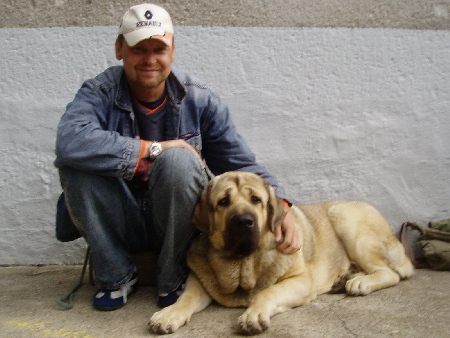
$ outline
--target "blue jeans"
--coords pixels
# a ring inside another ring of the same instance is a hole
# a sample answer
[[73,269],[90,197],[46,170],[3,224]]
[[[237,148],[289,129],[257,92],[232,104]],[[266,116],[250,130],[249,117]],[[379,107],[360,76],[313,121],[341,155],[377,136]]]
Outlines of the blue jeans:
[[132,191],[123,179],[89,173],[66,167],[60,168],[59,172],[67,206],[72,220],[91,248],[91,256],[97,287],[105,289],[116,289],[130,280],[134,271],[134,265],[130,253],[154,250],[159,252],[157,286],[160,292],[167,293],[176,289],[187,276],[186,253],[191,241],[197,232],[191,221],[194,208],[204,187],[207,185],[209,178],[205,170],[191,151],[180,148],[172,148],[161,153],[154,162],[149,173],[148,188]]

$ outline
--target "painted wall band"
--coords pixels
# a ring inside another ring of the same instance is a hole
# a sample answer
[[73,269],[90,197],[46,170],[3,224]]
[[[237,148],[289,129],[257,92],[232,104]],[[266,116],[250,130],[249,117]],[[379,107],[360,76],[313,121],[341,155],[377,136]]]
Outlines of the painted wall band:
[[[273,1],[263,0],[198,0],[176,1],[169,0],[157,1],[148,0],[166,8],[172,16],[175,25],[196,26],[272,27],[340,27],[450,30],[450,0],[330,0],[322,1],[300,0],[277,0]],[[130,1],[52,0],[3,0],[0,4],[0,28],[66,27],[77,26],[81,27],[118,25],[123,13],[131,6],[145,1],[134,0]]]

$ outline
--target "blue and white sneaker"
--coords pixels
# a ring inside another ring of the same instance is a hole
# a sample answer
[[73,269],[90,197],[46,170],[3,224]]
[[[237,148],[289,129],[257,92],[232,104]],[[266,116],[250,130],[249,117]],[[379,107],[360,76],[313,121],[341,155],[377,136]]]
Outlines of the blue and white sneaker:
[[185,282],[184,282],[179,285],[177,289],[171,292],[167,293],[161,293],[158,295],[158,299],[157,303],[159,307],[164,308],[171,305],[175,303],[181,294],[184,290],[185,286]]
[[93,300],[93,304],[96,309],[103,311],[112,311],[118,309],[122,307],[127,303],[128,295],[129,295],[137,291],[138,285],[138,276],[135,271],[130,281],[121,286],[119,289],[111,290],[101,289],[97,291],[94,295]]

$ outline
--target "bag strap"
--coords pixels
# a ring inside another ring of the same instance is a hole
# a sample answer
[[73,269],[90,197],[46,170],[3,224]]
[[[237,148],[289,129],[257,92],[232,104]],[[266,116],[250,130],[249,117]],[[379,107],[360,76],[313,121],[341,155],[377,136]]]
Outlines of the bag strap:
[[73,298],[75,292],[81,287],[84,277],[85,273],[88,263],[90,255],[90,247],[88,246],[86,253],[84,262],[82,270],[79,281],[78,282],[66,295],[56,300],[57,304],[67,309],[72,309],[74,305]]
[[436,229],[441,231],[450,232],[450,219],[446,219],[438,221],[433,221],[429,222],[429,227],[432,228]]
[[408,227],[412,224],[408,222],[404,222],[401,226],[398,236],[399,241],[401,242],[404,247],[406,255],[411,261],[414,266],[417,267],[420,265],[417,261],[414,255],[413,249],[411,243],[408,232]]
[[[420,240],[434,240],[432,239],[439,240],[449,242],[450,242],[450,232],[436,229],[437,228],[429,227],[424,227],[417,224],[408,222],[408,225],[417,230],[421,232]],[[431,222],[430,225],[431,227]]]

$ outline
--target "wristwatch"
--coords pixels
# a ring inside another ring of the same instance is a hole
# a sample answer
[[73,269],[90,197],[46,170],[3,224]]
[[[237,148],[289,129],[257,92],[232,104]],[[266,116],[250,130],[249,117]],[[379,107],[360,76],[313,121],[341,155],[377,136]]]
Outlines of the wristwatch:
[[149,149],[149,154],[150,160],[152,160],[156,159],[157,156],[161,154],[162,150],[162,146],[161,143],[155,141],[155,142],[152,143]]

